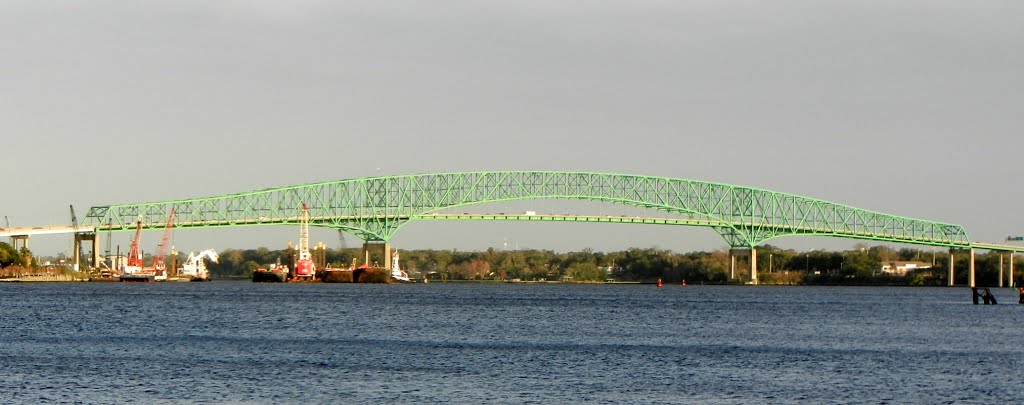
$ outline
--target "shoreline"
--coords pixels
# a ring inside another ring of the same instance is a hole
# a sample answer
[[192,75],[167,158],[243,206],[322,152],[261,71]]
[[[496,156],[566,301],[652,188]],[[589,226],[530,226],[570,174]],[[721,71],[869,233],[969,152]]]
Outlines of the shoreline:
[[70,275],[34,275],[32,276],[28,276],[4,278],[0,278],[0,282],[87,282],[88,278],[76,278]]

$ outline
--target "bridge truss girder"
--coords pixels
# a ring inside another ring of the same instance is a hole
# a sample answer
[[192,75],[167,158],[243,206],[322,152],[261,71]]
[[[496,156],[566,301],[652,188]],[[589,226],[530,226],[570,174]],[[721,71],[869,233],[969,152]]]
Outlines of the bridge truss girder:
[[797,235],[815,235],[953,247],[967,247],[972,244],[962,226],[879,213],[816,199],[761,189],[693,180],[618,174],[577,172],[502,171],[498,172],[464,172],[361,178],[292,186],[203,198],[148,203],[95,206],[88,211],[85,221],[99,230],[132,231],[136,220],[142,220],[144,228],[156,229],[164,225],[171,208],[175,208],[176,226],[184,228],[288,224],[299,224],[302,202],[307,203],[312,219],[311,225],[344,230],[367,240],[387,241],[406,223],[447,209],[476,204],[532,199],[589,200],[623,204],[666,212],[683,220],[678,224],[713,227],[732,247],[753,247],[777,237]]

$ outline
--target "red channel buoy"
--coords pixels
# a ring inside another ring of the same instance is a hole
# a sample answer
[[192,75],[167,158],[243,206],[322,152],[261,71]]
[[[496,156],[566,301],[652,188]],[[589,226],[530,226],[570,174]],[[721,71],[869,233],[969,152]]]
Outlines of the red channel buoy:
[[659,278],[657,281],[657,287],[662,287],[663,283],[662,284],[662,279]]

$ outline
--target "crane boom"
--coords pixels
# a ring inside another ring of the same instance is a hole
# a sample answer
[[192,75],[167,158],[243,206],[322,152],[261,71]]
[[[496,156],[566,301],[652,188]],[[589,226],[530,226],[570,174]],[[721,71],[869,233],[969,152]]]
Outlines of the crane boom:
[[300,231],[298,253],[298,258],[295,269],[295,278],[312,280],[315,276],[316,269],[309,250],[309,229],[308,225],[309,219],[309,214],[307,205],[303,202],[302,205],[302,213],[300,225]]
[[158,276],[163,275],[166,268],[165,258],[170,237],[172,232],[175,210],[172,206],[168,219],[162,241],[159,247],[158,253],[154,260],[154,268],[156,271]]
[[310,259],[309,242],[309,233],[308,222],[309,216],[306,204],[303,201],[302,206],[302,216],[300,225],[299,248],[299,260],[306,260]]
[[131,268],[141,269],[143,262],[141,254],[139,250],[139,242],[141,237],[142,225],[142,221],[138,219],[136,232],[130,246],[129,256],[126,263],[127,267],[133,267]]
[[[83,250],[81,244],[77,243],[77,239],[74,245],[77,245],[77,255],[75,258],[75,269],[77,272],[79,264],[78,262],[84,258]],[[79,224],[74,210],[73,205],[69,205],[72,224],[72,226],[77,235],[78,228]],[[95,262],[93,265],[96,266]]]
[[78,222],[75,213],[73,206],[74,205],[69,205],[70,209],[70,213],[71,217],[72,225],[75,230],[77,230],[78,226]]

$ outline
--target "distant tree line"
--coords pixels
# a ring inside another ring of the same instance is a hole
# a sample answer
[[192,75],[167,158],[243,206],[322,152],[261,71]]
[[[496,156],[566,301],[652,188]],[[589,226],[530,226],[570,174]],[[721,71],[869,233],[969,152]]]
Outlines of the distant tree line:
[[[510,280],[592,282],[616,281],[633,282],[653,282],[660,279],[667,283],[696,283],[719,284],[738,283],[750,279],[748,257],[736,257],[735,278],[730,278],[730,258],[727,251],[702,251],[683,253],[654,248],[637,248],[607,253],[590,250],[562,253],[546,250],[497,250],[492,248],[485,251],[425,250],[401,251],[401,267],[413,277],[455,281]],[[758,279],[761,284],[824,285],[926,285],[939,286],[948,284],[948,252],[941,248],[924,250],[909,248],[895,249],[885,246],[868,246],[860,244],[847,251],[798,251],[767,245],[757,248]],[[207,264],[215,278],[249,278],[255,269],[275,263],[289,264],[295,254],[294,250],[230,249],[220,252],[220,262]],[[1001,259],[1004,272],[1008,270],[1009,255],[990,252],[976,254],[975,265],[976,281],[979,286],[999,286]],[[328,249],[322,251],[323,261],[333,267],[345,267],[363,260],[362,248]],[[32,253],[24,247],[18,251],[9,244],[0,241],[0,268],[28,266]],[[955,285],[968,284],[969,257],[965,254],[955,255]],[[916,261],[923,267],[900,274],[882,273],[883,264]],[[1024,283],[1024,267],[1018,259],[1015,263],[1016,285]],[[381,265],[384,259],[377,254],[370,257],[370,265]]]
[[[726,284],[750,280],[748,258],[738,256],[735,270],[737,279],[730,279],[730,259],[727,251],[676,253],[669,250],[653,248],[638,248],[606,253],[586,249],[574,252],[558,253],[548,250],[496,250],[492,248],[485,251],[421,250],[401,251],[401,267],[415,277],[426,277],[439,280],[500,280],[588,282],[621,281],[652,282],[660,279],[667,283]],[[854,249],[843,251],[811,251],[803,252],[766,245],[757,248],[758,278],[762,284],[862,285],[946,285],[948,281],[948,254],[944,249],[928,250],[857,245]],[[220,263],[208,265],[215,278],[249,277],[254,269],[278,262],[287,264],[293,252],[260,248],[243,250],[231,249],[220,252]],[[976,280],[979,285],[999,285],[999,253],[976,254]],[[347,267],[355,260],[362,262],[362,248],[328,249],[323,254],[326,262],[334,267]],[[883,263],[918,261],[924,268],[909,271],[902,275],[881,272]],[[955,257],[956,284],[967,284],[968,255],[960,254]],[[372,256],[371,264],[383,263],[382,257]],[[1004,272],[1008,265],[1008,255],[1004,255]],[[1024,273],[1018,262],[1016,274]]]

